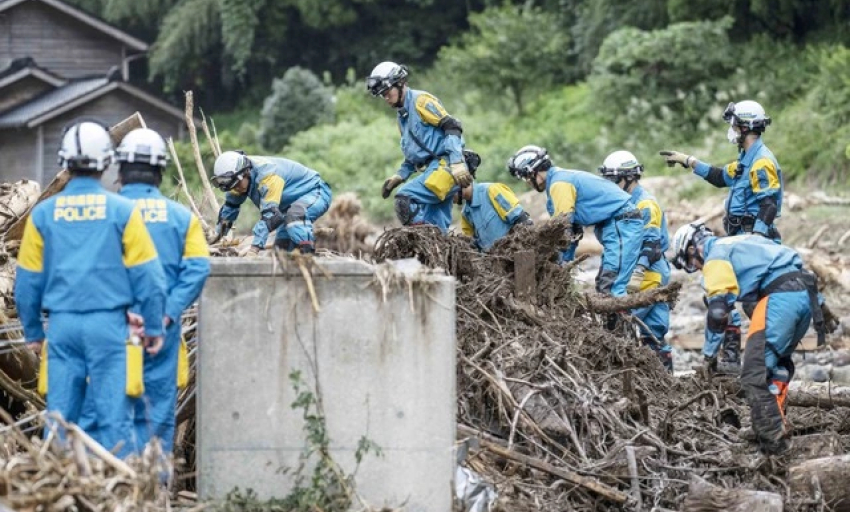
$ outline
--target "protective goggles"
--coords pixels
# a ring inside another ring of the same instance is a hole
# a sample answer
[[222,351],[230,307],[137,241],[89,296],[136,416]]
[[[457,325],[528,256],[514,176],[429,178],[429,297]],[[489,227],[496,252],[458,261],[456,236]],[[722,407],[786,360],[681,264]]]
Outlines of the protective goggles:
[[598,173],[604,177],[609,178],[614,178],[634,176],[638,176],[642,174],[643,170],[643,165],[638,165],[633,167],[628,167],[608,168],[604,166],[601,166],[597,168]]
[[383,96],[389,91],[393,84],[387,80],[383,78],[375,77],[369,77],[367,80],[367,89],[374,97]]
[[220,175],[213,176],[210,181],[216,187],[220,190],[226,192],[230,191],[238,184],[247,168],[236,172],[230,172]]

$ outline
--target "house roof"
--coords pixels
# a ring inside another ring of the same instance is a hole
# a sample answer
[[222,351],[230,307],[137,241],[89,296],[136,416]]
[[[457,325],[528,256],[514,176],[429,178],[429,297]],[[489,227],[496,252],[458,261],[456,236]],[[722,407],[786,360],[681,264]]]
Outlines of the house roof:
[[144,42],[136,38],[98,18],[79,9],[65,3],[60,0],[0,0],[0,13],[8,10],[20,4],[30,1],[38,1],[80,21],[85,24],[125,44],[131,48],[143,52],[148,50],[149,46]]
[[23,59],[15,59],[10,66],[3,70],[0,70],[0,90],[27,77],[33,77],[55,87],[63,86],[68,81],[37,65],[33,59],[29,58]]
[[36,127],[53,118],[83,105],[117,89],[137,98],[146,103],[179,119],[183,119],[183,112],[175,107],[138,88],[124,82],[112,81],[105,77],[99,77],[72,81],[63,86],[45,93],[25,103],[0,114],[0,129],[9,128]]

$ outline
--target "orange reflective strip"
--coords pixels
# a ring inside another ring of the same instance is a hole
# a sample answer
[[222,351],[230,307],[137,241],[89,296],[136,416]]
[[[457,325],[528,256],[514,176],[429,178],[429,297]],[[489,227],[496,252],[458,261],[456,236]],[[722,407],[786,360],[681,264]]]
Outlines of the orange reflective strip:
[[768,297],[766,296],[758,301],[758,302],[752,316],[749,330],[748,337],[756,332],[765,330],[766,322],[766,314]]

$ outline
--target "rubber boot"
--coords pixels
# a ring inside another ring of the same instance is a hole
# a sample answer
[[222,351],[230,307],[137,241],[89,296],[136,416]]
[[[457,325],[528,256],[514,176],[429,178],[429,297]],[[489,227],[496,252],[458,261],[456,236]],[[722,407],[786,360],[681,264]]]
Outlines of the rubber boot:
[[671,374],[673,373],[673,356],[671,351],[658,350],[657,354],[662,364],[667,371]]
[[741,336],[741,331],[739,327],[735,326],[727,326],[725,331],[720,360],[717,366],[717,373],[722,374],[735,375],[740,374],[740,368],[741,362],[740,358]]

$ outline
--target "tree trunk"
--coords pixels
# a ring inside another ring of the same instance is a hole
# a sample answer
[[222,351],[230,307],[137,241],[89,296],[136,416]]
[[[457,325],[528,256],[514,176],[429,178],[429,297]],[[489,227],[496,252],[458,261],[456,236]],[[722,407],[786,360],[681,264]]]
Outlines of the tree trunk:
[[835,512],[850,512],[850,487],[846,484],[850,478],[850,455],[840,455],[842,456],[825,457],[806,461],[789,468],[788,481],[791,492],[807,494],[814,499],[821,497],[826,504]]
[[688,493],[684,503],[684,510],[688,512],[783,512],[783,498],[778,494],[769,492],[740,489],[727,489],[715,486],[696,476],[692,476],[690,482]]
[[789,384],[788,399],[788,405],[798,407],[815,407],[823,409],[832,409],[835,407],[850,407],[850,387],[840,386],[834,386],[828,383],[818,383],[793,381]]

